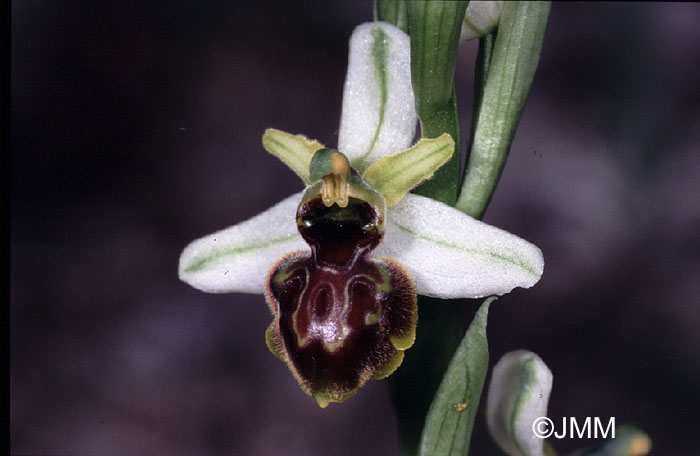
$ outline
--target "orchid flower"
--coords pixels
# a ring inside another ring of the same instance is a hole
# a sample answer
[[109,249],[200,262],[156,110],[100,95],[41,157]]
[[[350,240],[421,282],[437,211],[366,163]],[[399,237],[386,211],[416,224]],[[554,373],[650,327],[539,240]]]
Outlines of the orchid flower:
[[454,143],[448,134],[434,139],[423,139],[411,147],[417,123],[410,73],[410,39],[399,28],[380,22],[358,25],[351,38],[337,151],[305,137],[268,128],[263,135],[263,146],[299,175],[307,187],[248,220],[190,243],[180,256],[179,278],[196,288],[212,293],[235,292],[264,294],[275,319],[266,332],[267,346],[290,368],[303,390],[323,406],[350,398],[367,380],[388,377],[401,363],[404,351],[413,344],[417,317],[416,294],[445,298],[472,298],[504,294],[516,287],[530,287],[538,281],[544,268],[540,249],[512,234],[480,222],[443,203],[407,192],[434,173],[454,152]]

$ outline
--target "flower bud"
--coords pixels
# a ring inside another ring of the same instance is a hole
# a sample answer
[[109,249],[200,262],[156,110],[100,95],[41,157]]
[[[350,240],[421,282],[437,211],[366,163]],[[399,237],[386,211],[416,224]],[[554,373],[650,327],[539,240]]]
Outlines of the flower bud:
[[487,399],[487,422],[489,431],[496,442],[506,454],[513,456],[543,456],[543,439],[533,432],[533,422],[546,416],[548,401],[552,386],[552,373],[539,356],[526,350],[518,350],[505,354],[493,368]]
[[464,20],[462,24],[460,36],[460,42],[471,40],[486,35],[495,29],[499,24],[504,5],[504,1],[487,1],[471,0],[467,7]]

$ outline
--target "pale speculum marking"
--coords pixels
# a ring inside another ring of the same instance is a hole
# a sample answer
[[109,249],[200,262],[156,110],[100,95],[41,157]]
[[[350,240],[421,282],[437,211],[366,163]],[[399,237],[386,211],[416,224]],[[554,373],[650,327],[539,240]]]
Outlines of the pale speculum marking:
[[[317,265],[312,269],[323,274],[329,273],[333,275],[333,281],[313,279],[318,276],[308,270],[312,267],[304,267],[306,277],[313,277],[296,299],[295,308],[291,318],[298,348],[306,347],[311,341],[320,341],[327,352],[332,353],[339,349],[356,326],[365,326],[379,323],[385,296],[390,287],[386,277],[381,277],[380,282],[376,282],[377,278],[366,274],[349,274],[341,269],[334,269],[328,266],[321,267]],[[361,309],[360,315],[351,314],[351,309]]]

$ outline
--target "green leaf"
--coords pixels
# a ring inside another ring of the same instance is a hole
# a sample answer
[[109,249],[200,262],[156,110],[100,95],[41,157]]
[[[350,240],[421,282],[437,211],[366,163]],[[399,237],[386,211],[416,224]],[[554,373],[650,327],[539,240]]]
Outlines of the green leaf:
[[537,2],[519,1],[517,2],[506,2],[499,26],[477,123],[472,147],[469,153],[466,173],[462,188],[456,207],[475,218],[481,218],[494,191],[507,157],[538,63],[550,8],[552,2]]
[[[479,47],[475,64],[474,91],[473,97],[472,116],[470,130],[470,135],[467,150],[467,164],[469,160],[469,153],[472,149],[474,137],[480,114],[483,101],[484,93],[493,51],[493,47],[495,39],[495,34],[491,33],[479,39]],[[464,172],[466,176],[467,169],[465,166]]]
[[265,129],[262,139],[262,143],[265,150],[278,158],[296,173],[307,185],[311,184],[309,175],[311,159],[316,151],[325,147],[316,140],[310,140],[302,135],[294,135],[272,128]]
[[411,69],[412,85],[416,99],[416,109],[421,122],[421,133],[423,137],[436,137],[446,132],[455,140],[456,152],[448,163],[437,171],[434,178],[424,183],[416,189],[416,193],[436,199],[450,205],[455,203],[459,186],[461,159],[459,122],[454,85],[454,74],[461,27],[468,2],[464,1],[407,1],[411,44]]
[[439,138],[431,139],[422,139],[413,147],[397,154],[383,158],[372,164],[363,174],[365,181],[384,196],[387,206],[391,206],[399,202],[406,194],[420,183],[432,177],[436,170],[446,163],[453,154],[455,145],[451,137],[447,134],[443,134]]
[[497,298],[491,297],[483,302],[455,353],[432,403],[427,417],[420,444],[420,455],[430,456],[465,455],[468,450],[475,417],[488,366],[488,346],[486,334],[486,328],[489,305]]
[[392,397],[397,417],[402,456],[413,456],[417,454],[423,428],[429,408],[453,354],[462,339],[464,331],[465,311],[464,301],[439,299],[418,295],[418,321],[415,345],[405,352],[405,358],[401,367],[388,379],[392,388]]
[[405,0],[375,0],[374,7],[374,20],[387,22],[396,26],[406,33],[408,33],[408,20],[407,9]]
[[410,27],[412,78],[417,108],[420,117],[422,111],[443,109],[451,102],[456,58],[459,41],[458,40],[468,1],[412,1],[407,3]]

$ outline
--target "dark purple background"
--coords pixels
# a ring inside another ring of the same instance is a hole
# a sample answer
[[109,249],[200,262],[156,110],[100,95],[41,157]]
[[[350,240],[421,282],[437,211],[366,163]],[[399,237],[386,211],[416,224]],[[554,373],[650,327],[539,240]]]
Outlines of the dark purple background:
[[[271,318],[261,295],[206,295],[177,281],[177,261],[182,248],[194,238],[243,220],[300,188],[298,179],[259,145],[263,130],[271,126],[335,144],[349,37],[354,26],[371,18],[372,2],[163,2],[55,2],[26,0],[12,2],[11,325],[11,449],[14,454],[322,455],[397,454],[397,432],[385,382],[371,382],[351,401],[322,410],[302,393],[287,370],[264,346],[264,331]],[[546,258],[545,276],[536,287],[506,295],[492,306],[489,328],[492,361],[511,349],[526,348],[539,353],[555,374],[549,416],[616,417],[618,423],[635,422],[652,434],[657,455],[695,454],[700,447],[700,235],[700,7],[695,4],[568,4],[554,4],[540,67],[508,163],[485,220],[540,245]],[[467,138],[475,43],[460,48],[457,89]],[[480,417],[473,437],[473,454],[497,454]],[[556,449],[573,449],[591,441],[552,442]]]

